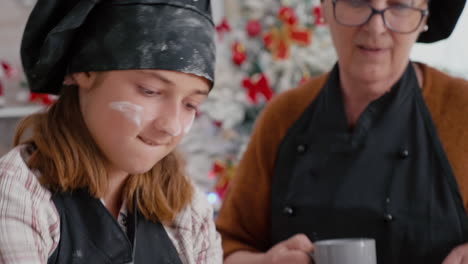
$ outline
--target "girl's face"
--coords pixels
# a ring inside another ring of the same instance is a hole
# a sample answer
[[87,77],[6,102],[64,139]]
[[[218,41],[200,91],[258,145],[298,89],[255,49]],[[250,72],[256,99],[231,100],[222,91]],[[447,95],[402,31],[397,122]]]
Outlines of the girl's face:
[[107,159],[109,169],[134,174],[147,172],[159,161],[171,152],[183,137],[190,129],[198,107],[207,96],[209,89],[208,80],[194,75],[171,71],[159,70],[124,70],[103,72],[77,73],[73,75],[80,88],[80,104],[84,120],[94,140]]

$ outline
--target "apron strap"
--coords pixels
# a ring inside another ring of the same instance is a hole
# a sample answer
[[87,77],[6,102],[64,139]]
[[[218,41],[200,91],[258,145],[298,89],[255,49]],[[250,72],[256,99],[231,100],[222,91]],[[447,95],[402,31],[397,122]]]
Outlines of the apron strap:
[[462,228],[463,232],[463,238],[464,242],[468,242],[468,219],[463,202],[458,186],[456,179],[450,164],[446,156],[441,142],[437,134],[437,131],[433,122],[429,111],[424,102],[421,92],[418,91],[416,94],[418,100],[415,100],[419,106],[419,108],[422,112],[422,116],[428,128],[429,135],[436,152],[437,157],[440,161],[442,173],[446,176],[446,179],[451,190],[453,194],[454,201],[457,205],[457,213],[459,217],[460,224]]

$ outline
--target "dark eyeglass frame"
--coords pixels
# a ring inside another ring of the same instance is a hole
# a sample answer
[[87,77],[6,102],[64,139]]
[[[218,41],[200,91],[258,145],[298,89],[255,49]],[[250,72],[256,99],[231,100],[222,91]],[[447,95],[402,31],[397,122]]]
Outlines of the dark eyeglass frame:
[[365,21],[359,24],[352,25],[343,23],[338,20],[336,14],[336,5],[338,1],[344,1],[342,0],[332,0],[334,17],[335,21],[341,25],[346,26],[356,26],[354,27],[361,26],[367,24],[374,15],[379,14],[380,14],[386,27],[390,30],[394,32],[405,34],[413,33],[413,32],[417,30],[424,18],[429,15],[429,10],[427,9],[422,9],[414,7],[410,7],[410,6],[404,8],[406,8],[421,12],[421,17],[417,25],[415,28],[409,31],[399,31],[392,28],[387,24],[387,21],[385,17],[385,12],[388,10],[395,8],[396,7],[390,6],[380,10],[373,7],[370,3],[362,1],[371,9],[371,12],[368,17]]

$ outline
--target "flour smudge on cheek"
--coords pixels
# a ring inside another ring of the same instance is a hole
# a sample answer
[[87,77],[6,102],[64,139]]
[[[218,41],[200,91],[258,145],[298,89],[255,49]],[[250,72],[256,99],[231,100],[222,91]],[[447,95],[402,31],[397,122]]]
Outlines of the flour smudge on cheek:
[[144,115],[144,109],[142,106],[134,104],[129,102],[124,101],[120,101],[118,102],[111,102],[109,105],[110,108],[123,114],[124,116],[125,117],[139,128],[141,128],[144,118],[143,113]]

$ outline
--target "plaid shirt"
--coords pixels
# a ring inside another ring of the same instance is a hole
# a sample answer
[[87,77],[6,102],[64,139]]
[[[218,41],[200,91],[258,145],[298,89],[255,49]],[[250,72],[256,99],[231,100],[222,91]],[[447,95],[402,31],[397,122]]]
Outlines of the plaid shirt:
[[[51,193],[38,182],[37,177],[27,166],[24,161],[24,145],[12,150],[0,159],[0,264],[14,264],[37,263],[46,264],[48,258],[55,250],[60,239],[60,227],[59,216],[51,197]],[[183,263],[189,264],[202,263],[222,263],[222,253],[220,236],[216,231],[213,220],[212,208],[203,194],[197,190],[191,204],[178,215],[173,223],[165,228]]]

